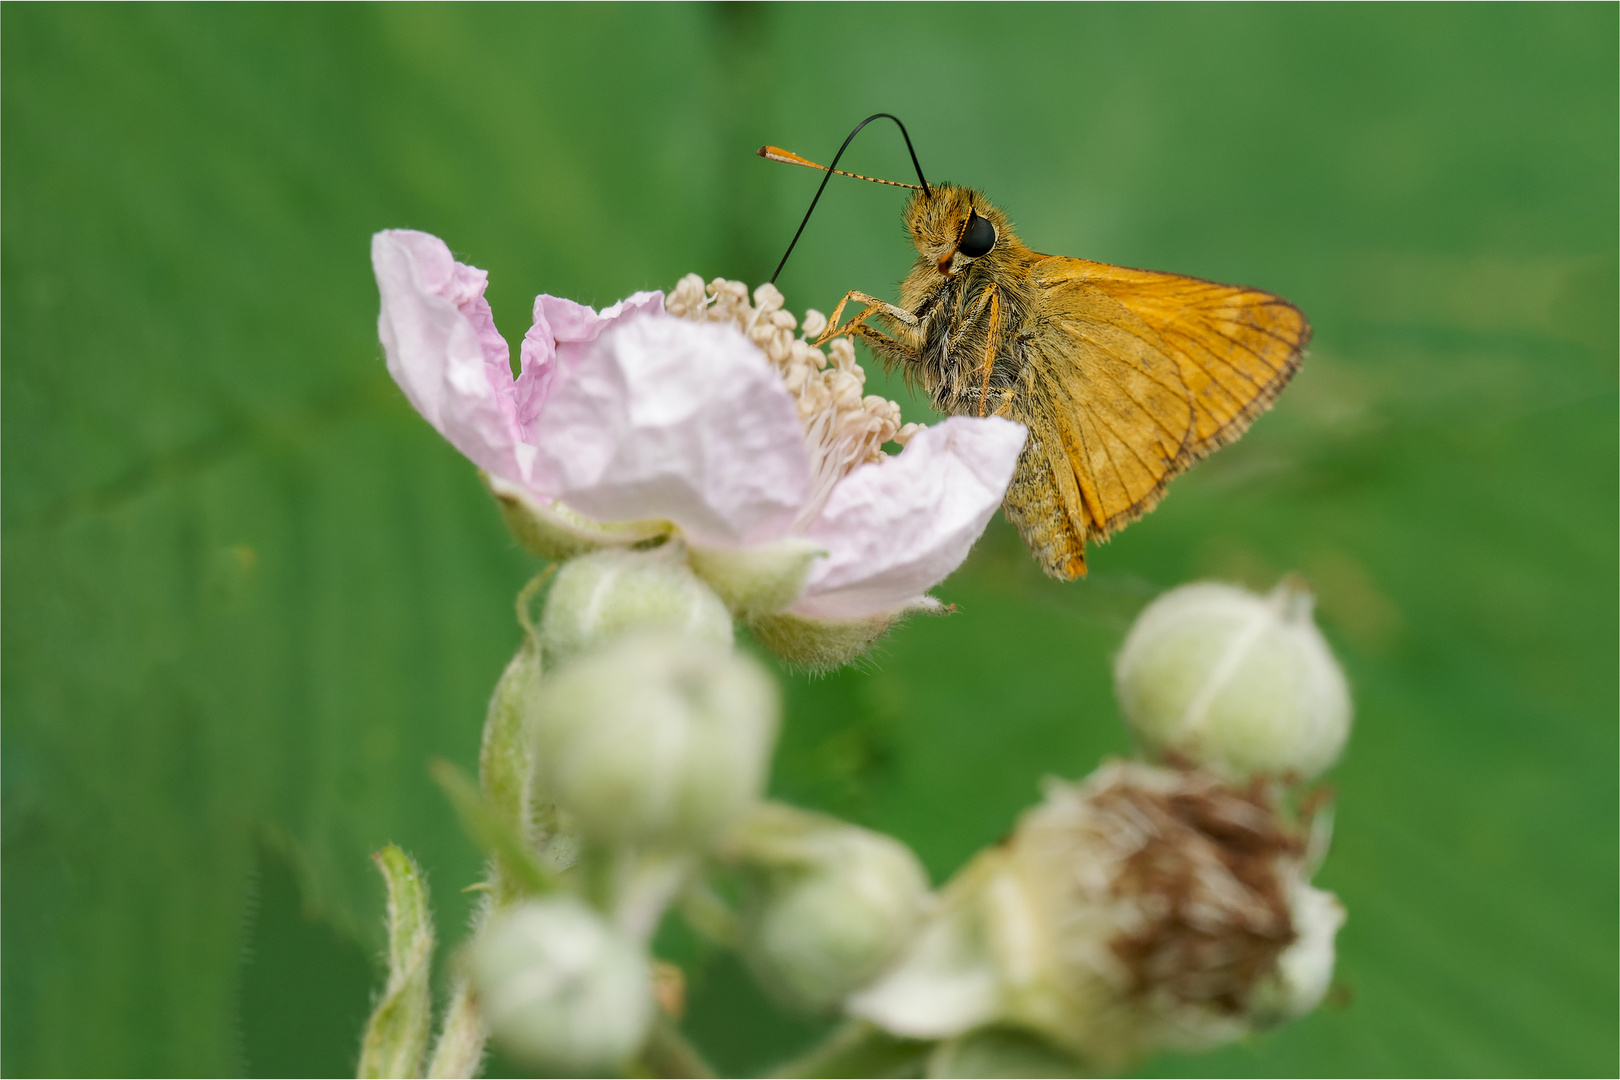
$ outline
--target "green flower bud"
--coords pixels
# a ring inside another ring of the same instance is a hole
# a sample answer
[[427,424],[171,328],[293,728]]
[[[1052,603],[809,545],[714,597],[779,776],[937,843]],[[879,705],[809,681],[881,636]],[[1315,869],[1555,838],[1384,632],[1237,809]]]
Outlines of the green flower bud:
[[730,838],[728,846],[745,867],[749,886],[742,919],[742,953],[759,980],[788,1003],[811,1010],[829,1009],[880,973],[910,939],[930,903],[929,882],[920,861],[908,847],[889,836],[779,804],[763,804]]
[[555,1075],[588,1076],[618,1073],[641,1046],[652,1022],[654,1002],[650,964],[643,952],[579,899],[567,894],[554,894],[524,903],[493,922],[473,943],[470,960],[480,1008],[493,1037],[513,1059]]
[[1180,587],[1159,597],[1142,612],[1127,637],[1115,666],[1116,691],[1123,712],[1137,737],[1148,751],[1213,768],[1230,777],[1294,774],[1303,779],[1319,774],[1335,762],[1348,736],[1352,709],[1344,675],[1311,617],[1312,595],[1285,580],[1266,598],[1232,585],[1201,583]]
[[702,847],[738,818],[760,797],[778,724],[779,701],[775,685],[757,662],[702,637],[668,631],[643,631],[577,658],[542,683],[535,710],[536,769],[542,789],[563,809],[586,840],[649,846]]
[[674,551],[659,549],[651,551],[603,550],[570,560],[561,567],[552,585],[540,622],[539,635],[548,663],[555,664],[637,628],[664,627],[691,638],[729,647],[733,641],[732,617],[718,597],[681,562]]

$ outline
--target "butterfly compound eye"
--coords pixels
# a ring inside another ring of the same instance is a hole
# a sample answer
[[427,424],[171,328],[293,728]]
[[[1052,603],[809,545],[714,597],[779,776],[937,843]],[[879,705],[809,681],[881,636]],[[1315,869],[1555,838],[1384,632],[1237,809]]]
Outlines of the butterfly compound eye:
[[957,250],[965,256],[972,258],[981,257],[990,251],[996,240],[996,233],[992,224],[986,219],[973,212],[958,244]]

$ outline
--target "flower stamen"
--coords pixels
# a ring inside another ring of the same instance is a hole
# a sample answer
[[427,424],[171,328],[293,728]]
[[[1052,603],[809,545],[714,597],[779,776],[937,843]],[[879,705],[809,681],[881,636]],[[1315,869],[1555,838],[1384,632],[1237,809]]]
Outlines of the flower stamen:
[[784,307],[784,297],[771,283],[754,289],[751,305],[745,283],[717,278],[706,286],[697,274],[687,274],[667,296],[666,310],[677,317],[733,324],[761,349],[777,368],[795,403],[811,465],[811,491],[795,527],[802,530],[817,518],[836,485],[856,467],[885,458],[884,444],[892,442],[902,446],[925,425],[901,422],[900,405],[879,395],[863,395],[866,374],[857,361],[853,344],[847,336],[833,339],[824,351],[808,343],[826,327],[826,316],[812,309],[806,311],[799,335],[800,321]]

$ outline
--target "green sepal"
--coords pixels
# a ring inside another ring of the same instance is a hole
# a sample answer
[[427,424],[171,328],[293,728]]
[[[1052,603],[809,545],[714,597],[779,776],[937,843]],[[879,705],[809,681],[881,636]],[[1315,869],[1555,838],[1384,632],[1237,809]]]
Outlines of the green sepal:
[[556,887],[555,878],[539,861],[520,833],[490,806],[475,783],[451,763],[443,759],[434,759],[429,766],[431,775],[448,797],[466,833],[494,862],[498,872],[493,887],[495,903],[501,906],[521,896],[544,893]]
[[[440,1034],[428,1062],[426,1076],[434,1080],[451,1080],[479,1075],[484,1057],[487,1035],[469,979],[465,973],[456,976],[452,984],[449,1003],[443,1019]],[[479,915],[478,922],[483,923],[488,908]]]
[[542,673],[542,651],[531,613],[532,601],[556,571],[555,564],[534,577],[516,597],[516,616],[524,634],[522,643],[501,676],[492,695],[482,735],[478,777],[488,809],[529,848],[535,843],[533,813],[533,755],[529,730],[533,702],[540,689]]
[[911,613],[943,613],[949,610],[931,598],[925,597],[895,611],[854,619],[821,619],[785,612],[751,618],[746,624],[762,645],[785,662],[813,673],[830,672],[864,655],[900,621]]
[[744,620],[772,615],[792,604],[802,593],[814,560],[826,552],[818,545],[801,537],[790,537],[774,543],[736,548],[703,547],[688,544],[688,562],[694,573],[703,578],[736,617]]
[[418,866],[399,848],[391,844],[372,856],[387,886],[388,954],[389,971],[385,989],[364,1029],[357,1075],[361,1078],[420,1078],[431,1025],[430,973],[434,942],[434,929],[425,880]]
[[607,547],[631,547],[666,538],[675,529],[671,522],[652,520],[617,523],[598,523],[575,513],[558,503],[543,504],[518,485],[481,471],[480,478],[499,504],[505,523],[515,539],[530,552],[548,559],[566,559]]

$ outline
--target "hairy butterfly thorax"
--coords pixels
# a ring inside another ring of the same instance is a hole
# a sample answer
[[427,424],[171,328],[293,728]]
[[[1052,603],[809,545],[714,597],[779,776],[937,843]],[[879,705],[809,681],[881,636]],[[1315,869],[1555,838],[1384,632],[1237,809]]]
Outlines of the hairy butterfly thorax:
[[919,355],[886,357],[891,363],[902,359],[941,412],[960,415],[1010,415],[1021,383],[1029,375],[1029,343],[1035,329],[1027,324],[1034,308],[1028,268],[1038,256],[1019,240],[1006,216],[977,191],[948,184],[935,184],[928,198],[919,193],[908,203],[904,218],[920,254],[900,288],[902,306],[919,316]]

